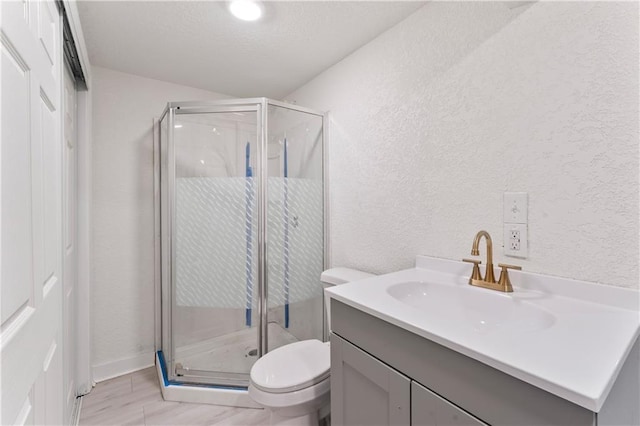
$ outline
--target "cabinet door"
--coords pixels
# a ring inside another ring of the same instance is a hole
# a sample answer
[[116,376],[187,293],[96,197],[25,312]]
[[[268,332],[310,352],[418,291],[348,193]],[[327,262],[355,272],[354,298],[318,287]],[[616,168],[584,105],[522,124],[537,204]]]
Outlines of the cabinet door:
[[419,426],[478,426],[486,424],[468,413],[415,382],[411,383],[411,409],[412,425]]
[[331,396],[332,424],[336,426],[367,425],[410,425],[410,393],[411,385],[410,379],[389,367],[336,335],[331,335]]

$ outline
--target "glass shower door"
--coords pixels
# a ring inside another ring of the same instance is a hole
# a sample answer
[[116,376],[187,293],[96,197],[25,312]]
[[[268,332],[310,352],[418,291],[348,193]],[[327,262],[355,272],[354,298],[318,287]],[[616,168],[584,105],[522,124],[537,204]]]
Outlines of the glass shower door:
[[257,274],[257,186],[255,181],[260,123],[260,107],[253,105],[225,107],[221,110],[193,111],[176,109],[173,121],[173,149],[168,149],[174,163],[173,191],[171,205],[172,246],[170,348],[164,349],[171,354],[167,364],[169,377],[180,382],[205,383],[228,386],[247,386],[249,372],[258,355]]
[[268,134],[267,139],[267,219],[268,347],[269,351],[292,342],[309,339],[323,339],[323,299],[320,278],[324,264],[323,120],[322,116],[270,103],[267,109]]

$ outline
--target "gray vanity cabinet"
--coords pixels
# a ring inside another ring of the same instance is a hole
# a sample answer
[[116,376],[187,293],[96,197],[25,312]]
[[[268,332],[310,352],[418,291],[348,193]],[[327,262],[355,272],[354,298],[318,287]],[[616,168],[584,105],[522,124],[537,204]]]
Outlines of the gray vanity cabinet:
[[331,396],[332,424],[348,426],[402,425],[425,426],[486,426],[486,424],[417,383],[348,342],[334,334],[331,338]]
[[[333,426],[376,425],[404,425],[437,426],[441,425],[544,426],[602,426],[606,424],[638,424],[634,421],[625,423],[604,420],[604,410],[598,419],[595,413],[458,353],[334,299],[331,304],[332,325],[331,346],[331,399],[332,421]],[[637,378],[637,369],[624,373],[631,378]]]
[[411,387],[411,424],[415,426],[486,426],[486,423],[479,420],[422,386],[416,382],[412,382]]
[[411,383],[410,379],[337,336],[333,335],[331,339],[331,407],[332,425],[410,425]]

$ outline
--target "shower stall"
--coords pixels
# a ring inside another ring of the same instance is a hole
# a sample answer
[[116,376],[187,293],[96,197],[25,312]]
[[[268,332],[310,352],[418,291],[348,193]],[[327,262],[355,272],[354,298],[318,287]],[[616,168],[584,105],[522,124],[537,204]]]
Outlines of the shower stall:
[[156,155],[156,258],[157,280],[161,310],[156,316],[161,325],[157,338],[158,356],[166,386],[191,384],[226,389],[247,389],[251,366],[262,355],[280,346],[300,340],[323,337],[323,302],[320,275],[325,266],[326,256],[324,165],[325,118],[323,114],[295,105],[262,98],[208,102],[170,102],[160,118]]

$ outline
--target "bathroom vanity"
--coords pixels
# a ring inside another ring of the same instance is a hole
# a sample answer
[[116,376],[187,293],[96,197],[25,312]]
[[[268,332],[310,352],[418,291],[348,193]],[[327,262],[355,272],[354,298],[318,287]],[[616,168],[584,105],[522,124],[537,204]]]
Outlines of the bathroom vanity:
[[[464,276],[465,267],[455,262],[419,257],[416,268],[349,284],[327,291],[331,298],[332,335],[331,340],[331,398],[332,424],[337,425],[602,425],[615,424],[634,425],[639,423],[640,379],[638,334],[640,323],[637,310],[638,292],[525,273],[513,274],[514,293],[507,295],[480,289],[470,289]],[[569,297],[577,291],[580,298]]]

